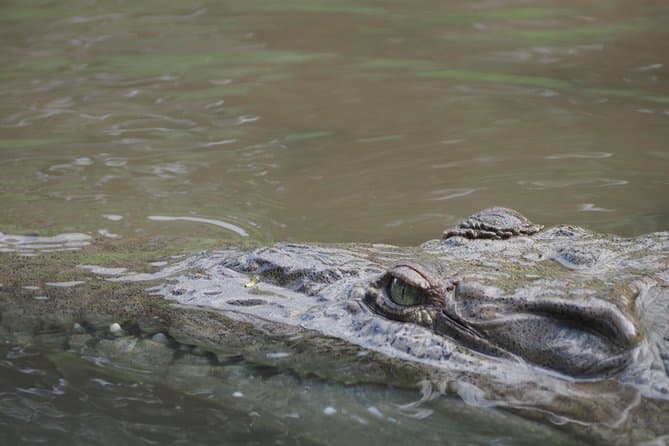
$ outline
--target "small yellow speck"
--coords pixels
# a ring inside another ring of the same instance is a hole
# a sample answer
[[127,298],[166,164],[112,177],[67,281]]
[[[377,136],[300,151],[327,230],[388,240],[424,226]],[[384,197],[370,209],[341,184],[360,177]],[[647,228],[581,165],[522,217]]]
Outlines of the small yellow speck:
[[259,279],[258,275],[253,275],[250,281],[243,286],[247,288],[252,288],[256,286],[258,284],[259,280]]

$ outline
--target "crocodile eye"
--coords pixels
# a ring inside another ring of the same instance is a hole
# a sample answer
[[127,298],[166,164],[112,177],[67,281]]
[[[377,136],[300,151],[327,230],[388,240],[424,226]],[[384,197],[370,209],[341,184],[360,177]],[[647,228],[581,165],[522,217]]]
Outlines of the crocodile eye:
[[393,277],[388,287],[388,294],[391,300],[396,304],[402,306],[415,306],[424,302],[425,298],[424,293],[419,289],[404,282],[396,277]]

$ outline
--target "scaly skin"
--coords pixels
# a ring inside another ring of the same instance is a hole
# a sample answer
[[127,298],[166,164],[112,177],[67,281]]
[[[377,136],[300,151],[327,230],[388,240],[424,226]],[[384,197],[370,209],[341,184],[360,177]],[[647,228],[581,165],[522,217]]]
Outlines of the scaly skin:
[[481,238],[506,239],[514,236],[525,235],[532,235],[542,230],[544,226],[533,223],[516,211],[507,208],[499,207],[495,207],[485,209],[474,214],[464,220],[456,227],[443,233],[442,238],[446,239],[457,236],[473,239]]
[[[486,234],[468,230],[412,248],[377,245],[328,246],[281,244],[253,250],[227,249],[190,257],[152,273],[127,273],[101,282],[93,280],[75,290],[61,289],[62,296],[44,301],[27,300],[19,282],[0,276],[2,295],[3,326],[13,329],[76,322],[93,330],[112,320],[122,320],[124,328],[148,335],[163,331],[175,343],[194,345],[214,353],[224,345],[262,363],[263,345],[278,345],[294,357],[293,368],[349,382],[385,382],[407,387],[427,378],[436,392],[455,393],[467,402],[502,407],[530,417],[552,422],[591,438],[627,444],[669,434],[669,322],[669,233],[658,233],[630,239],[594,234],[580,228],[561,226],[543,231],[514,211],[494,207],[498,226],[479,226]],[[362,350],[374,358],[355,376],[337,377],[336,362],[353,362]],[[416,299],[411,305],[395,303],[396,291]],[[291,341],[297,333],[309,336],[298,348]],[[245,287],[256,274],[260,279],[256,285]],[[465,221],[480,220],[487,210]],[[501,233],[506,234],[492,240],[487,233]],[[320,370],[308,370],[315,361]],[[101,299],[99,293],[114,297]]]

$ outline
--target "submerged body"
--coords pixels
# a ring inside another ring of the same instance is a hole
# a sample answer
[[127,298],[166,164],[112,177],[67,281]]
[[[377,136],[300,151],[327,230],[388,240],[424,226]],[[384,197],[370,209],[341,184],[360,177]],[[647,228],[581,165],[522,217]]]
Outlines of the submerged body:
[[[228,249],[194,256],[153,273],[125,273],[107,279],[109,286],[149,286],[153,297],[139,298],[119,292],[115,307],[95,299],[35,302],[17,299],[18,295],[3,295],[3,323],[18,312],[40,320],[55,319],[92,327],[109,317],[122,317],[124,328],[135,327],[146,335],[165,333],[175,342],[194,345],[215,352],[219,344],[235,344],[243,355],[254,356],[260,347],[248,340],[260,338],[295,358],[292,367],[303,371],[316,356],[333,357],[329,361],[352,361],[365,351],[376,365],[355,376],[337,376],[337,368],[309,372],[344,381],[388,382],[405,387],[428,381],[436,393],[454,393],[470,404],[507,408],[597,438],[618,439],[623,443],[668,435],[669,368],[669,232],[628,239],[598,235],[579,228],[564,226],[544,230],[512,210],[495,208],[477,213],[439,239],[414,248],[374,245],[325,246],[285,244],[251,250]],[[312,348],[291,341],[297,334],[306,335]],[[166,300],[178,306],[158,304]]]

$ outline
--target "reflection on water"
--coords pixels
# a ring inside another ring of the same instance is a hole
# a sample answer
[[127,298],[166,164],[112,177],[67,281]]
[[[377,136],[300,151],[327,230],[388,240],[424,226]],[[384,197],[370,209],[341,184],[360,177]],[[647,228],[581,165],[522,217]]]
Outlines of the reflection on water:
[[104,373],[96,367],[65,353],[51,353],[10,344],[0,344],[0,370],[4,379],[0,382],[0,443],[10,445],[46,443],[56,445],[87,444],[115,445],[178,444],[220,444],[224,432],[224,444],[313,444],[308,440],[299,438],[286,432],[281,432],[255,420],[252,414],[222,408],[203,397],[174,392],[166,388],[137,380],[125,379]]
[[[0,384],[0,440],[4,444],[80,444],[94,442],[101,445],[130,444],[284,444],[381,445],[412,440],[424,444],[442,444],[446,437],[451,444],[533,445],[539,440],[548,445],[581,444],[549,427],[538,426],[505,413],[493,414],[455,399],[433,408],[419,402],[417,393],[370,385],[342,385],[288,372],[280,366],[285,357],[281,352],[266,355],[277,367],[253,365],[233,355],[220,363],[187,347],[167,362],[158,350],[170,350],[158,336],[143,341],[126,337],[100,341],[107,356],[86,355],[79,357],[70,351],[53,350],[59,342],[76,349],[83,335],[52,337],[45,343],[52,348],[26,347],[6,342],[0,344],[0,370],[5,378]],[[137,357],[130,363],[121,361],[133,347]]]
[[[96,236],[111,244],[120,237],[169,235],[216,238],[224,242],[288,240],[384,242],[413,245],[439,236],[442,229],[478,209],[492,205],[512,206],[544,225],[568,222],[607,232],[637,234],[669,228],[669,10],[663,2],[551,1],[400,2],[320,0],[164,1],[158,9],[146,2],[27,1],[5,1],[0,20],[0,252],[35,253],[85,247]],[[216,440],[222,422],[232,442],[310,443],[302,438],[253,429],[253,415],[228,413],[178,394],[127,382],[102,385],[109,377],[78,375],[63,385],[47,357],[30,355],[23,366],[3,361],[2,443],[66,442],[73,431],[79,442],[118,439],[123,443],[184,441],[185,432],[197,432],[202,443]],[[133,423],[142,414],[161,422]],[[6,345],[5,356],[21,347]]]

